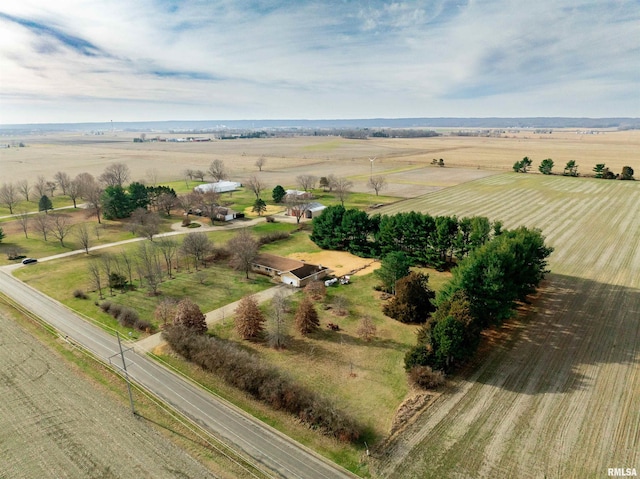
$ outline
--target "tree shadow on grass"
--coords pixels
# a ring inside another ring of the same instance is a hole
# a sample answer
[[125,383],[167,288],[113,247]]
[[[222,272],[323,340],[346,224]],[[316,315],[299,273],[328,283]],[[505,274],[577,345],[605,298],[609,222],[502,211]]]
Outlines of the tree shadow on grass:
[[593,366],[604,364],[629,365],[640,362],[640,349],[636,341],[640,334],[640,290],[557,274],[550,274],[532,304],[525,306],[519,317],[506,323],[501,329],[484,332],[482,344],[474,361],[477,365],[468,376],[470,380],[524,394],[563,393],[590,387],[596,379]]

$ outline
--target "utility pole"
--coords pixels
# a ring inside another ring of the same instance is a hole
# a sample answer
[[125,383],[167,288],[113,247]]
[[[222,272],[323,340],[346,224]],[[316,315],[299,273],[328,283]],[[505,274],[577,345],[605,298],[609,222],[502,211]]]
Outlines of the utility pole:
[[370,163],[371,167],[370,173],[370,177],[372,180],[373,171],[373,167],[374,161],[378,158],[376,157],[372,157],[374,158],[369,158]]
[[[117,338],[120,352],[113,355],[108,359],[111,364],[111,358],[120,354],[122,362],[122,368],[125,374],[125,379],[127,384],[128,392],[132,414],[135,416],[136,412],[134,406],[133,398],[132,393],[130,381],[127,370],[126,366],[126,362],[125,358],[124,353],[125,352],[122,347],[120,336],[118,331],[116,331]],[[128,351],[133,348],[129,348],[125,351]],[[113,366],[120,367],[115,365]]]

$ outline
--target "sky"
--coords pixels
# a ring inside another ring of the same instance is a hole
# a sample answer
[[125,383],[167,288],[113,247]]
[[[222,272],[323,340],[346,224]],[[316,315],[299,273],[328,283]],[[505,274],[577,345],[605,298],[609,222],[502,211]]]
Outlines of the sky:
[[0,3],[0,124],[179,120],[399,118],[414,117],[520,117],[543,116],[593,117],[640,117],[640,0],[416,0],[412,1],[290,0],[22,0]]

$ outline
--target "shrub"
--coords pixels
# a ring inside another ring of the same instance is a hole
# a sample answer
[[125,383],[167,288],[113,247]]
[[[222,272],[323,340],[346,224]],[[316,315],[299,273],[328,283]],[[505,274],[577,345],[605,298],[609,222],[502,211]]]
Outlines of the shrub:
[[179,324],[174,324],[163,331],[163,336],[177,353],[208,371],[217,375],[230,385],[243,391],[273,408],[287,412],[297,417],[311,428],[318,429],[325,434],[345,442],[357,440],[363,428],[328,400],[318,396],[287,377],[275,368],[264,364],[259,358],[230,342],[213,337],[198,334]]
[[126,307],[122,307],[121,311],[119,313],[116,318],[122,326],[129,327],[134,327],[139,320],[139,316],[137,312],[130,308]]
[[145,332],[150,332],[154,330],[153,326],[149,321],[141,319],[139,319],[135,322],[134,326],[137,330]]
[[112,302],[107,300],[100,303],[100,308],[103,312],[108,313],[109,313],[113,303],[110,303]]
[[112,316],[117,319],[121,312],[124,307],[121,305],[117,303],[111,303],[111,305],[108,311],[108,313]]
[[290,233],[285,231],[280,231],[278,232],[273,232],[263,235],[259,236],[257,241],[258,241],[259,246],[274,242],[279,240],[286,239],[290,236]]
[[266,216],[266,222],[271,223],[275,223],[275,217],[271,215],[267,215],[269,216]]
[[76,298],[81,299],[87,299],[87,296],[83,290],[77,289],[73,292],[73,296]]
[[188,218],[183,218],[182,223],[181,223],[183,227],[187,227],[191,224],[191,220],[187,217]]
[[445,380],[445,376],[443,372],[438,370],[434,371],[430,366],[414,366],[409,372],[409,379],[412,384],[423,389],[433,389],[438,387],[443,384]]

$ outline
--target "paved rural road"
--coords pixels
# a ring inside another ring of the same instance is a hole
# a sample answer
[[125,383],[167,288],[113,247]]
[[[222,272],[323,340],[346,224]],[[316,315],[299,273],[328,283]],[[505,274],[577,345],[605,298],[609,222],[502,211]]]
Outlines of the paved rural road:
[[[352,478],[356,476],[309,451],[299,444],[210,394],[147,358],[131,350],[125,354],[129,376],[135,381],[205,427],[234,444],[255,460],[285,478],[315,479]],[[60,304],[13,277],[3,267],[0,271],[0,291],[50,324],[72,341],[80,344],[105,361],[118,352],[117,339],[79,317]],[[117,364],[118,358],[112,360]]]

